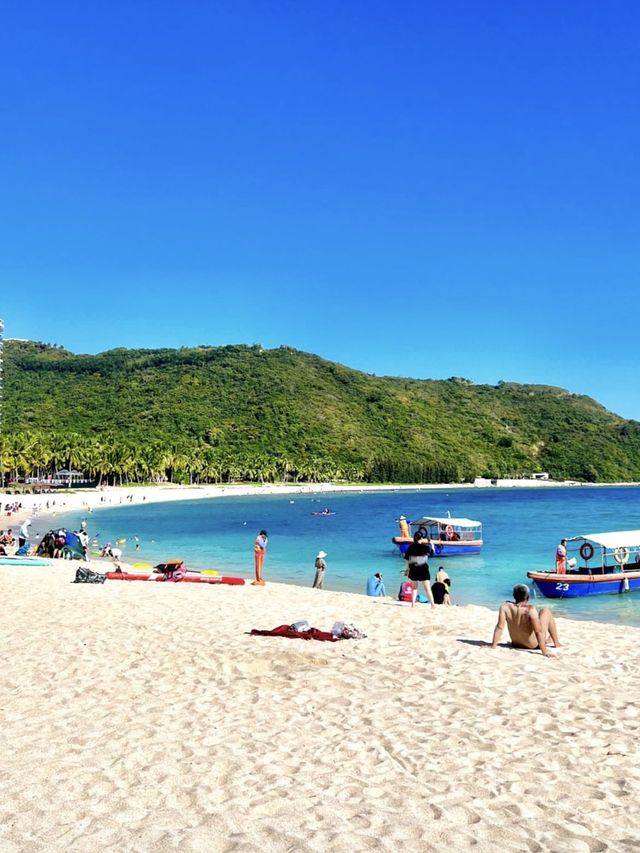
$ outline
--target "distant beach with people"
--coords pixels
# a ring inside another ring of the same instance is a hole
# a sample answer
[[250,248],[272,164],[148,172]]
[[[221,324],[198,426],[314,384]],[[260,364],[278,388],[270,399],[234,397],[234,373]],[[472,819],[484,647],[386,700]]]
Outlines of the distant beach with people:
[[573,481],[523,479],[479,480],[477,484],[469,483],[407,484],[350,484],[323,482],[317,483],[306,483],[252,484],[244,483],[186,486],[163,483],[142,485],[106,486],[99,488],[76,490],[59,489],[44,493],[35,493],[25,489],[0,491],[0,502],[3,509],[8,504],[13,507],[20,504],[22,508],[13,510],[12,514],[15,520],[21,522],[33,512],[53,517],[57,513],[84,509],[113,508],[136,503],[174,502],[237,496],[308,495],[333,492],[338,493],[397,492],[467,490],[471,488],[502,489],[550,489],[579,487],[589,489],[638,486],[638,483],[577,483]]

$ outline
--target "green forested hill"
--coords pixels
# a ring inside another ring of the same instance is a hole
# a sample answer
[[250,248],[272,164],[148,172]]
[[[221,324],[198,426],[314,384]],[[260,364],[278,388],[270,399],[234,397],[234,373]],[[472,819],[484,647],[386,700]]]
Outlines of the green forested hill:
[[68,464],[104,478],[147,479],[166,476],[177,481],[233,479],[336,479],[407,482],[469,481],[477,476],[506,477],[547,470],[553,477],[597,481],[640,480],[640,423],[618,418],[591,399],[553,387],[502,383],[497,386],[477,385],[460,378],[437,381],[371,376],[287,347],[267,351],[257,346],[196,347],[177,350],[115,350],[97,355],[75,355],[59,348],[31,342],[9,341],[5,344],[3,442],[4,469],[27,476]]

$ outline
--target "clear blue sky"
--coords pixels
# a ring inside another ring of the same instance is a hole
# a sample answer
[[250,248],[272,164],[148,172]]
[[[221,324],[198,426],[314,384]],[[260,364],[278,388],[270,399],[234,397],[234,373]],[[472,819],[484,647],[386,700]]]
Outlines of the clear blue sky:
[[518,1],[381,2],[377,0],[162,2],[25,2],[4,7],[0,39],[2,134],[0,144],[0,309],[9,335],[58,343],[78,353],[114,348],[239,343],[294,346],[372,373],[442,379],[454,375],[492,384],[500,380],[553,384],[592,396],[619,414],[640,419],[639,175],[640,3]]

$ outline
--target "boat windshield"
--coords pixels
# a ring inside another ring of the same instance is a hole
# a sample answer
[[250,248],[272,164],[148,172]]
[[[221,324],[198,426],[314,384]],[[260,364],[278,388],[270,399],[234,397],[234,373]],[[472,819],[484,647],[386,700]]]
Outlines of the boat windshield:
[[449,541],[476,541],[482,539],[482,526],[480,522],[464,518],[447,518],[424,517],[416,521],[412,521],[411,526],[416,530],[422,528],[426,529],[429,538],[434,540]]

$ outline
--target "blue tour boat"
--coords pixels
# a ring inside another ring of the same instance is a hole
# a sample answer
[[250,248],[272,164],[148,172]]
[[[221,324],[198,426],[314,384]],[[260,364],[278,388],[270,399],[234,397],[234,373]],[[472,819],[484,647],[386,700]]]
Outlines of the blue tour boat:
[[567,573],[559,573],[555,570],[527,572],[527,576],[544,596],[551,598],[579,597],[610,593],[617,594],[640,589],[640,530],[586,534],[567,539]]
[[[435,557],[447,557],[480,553],[483,543],[481,522],[465,518],[440,517],[423,517],[410,523],[411,529],[421,532],[421,538],[429,541],[433,548]],[[401,554],[405,553],[409,545],[413,540],[413,536],[394,536],[391,541],[399,548]]]

